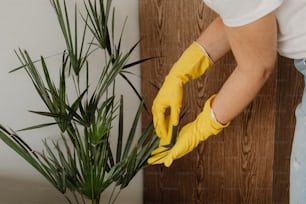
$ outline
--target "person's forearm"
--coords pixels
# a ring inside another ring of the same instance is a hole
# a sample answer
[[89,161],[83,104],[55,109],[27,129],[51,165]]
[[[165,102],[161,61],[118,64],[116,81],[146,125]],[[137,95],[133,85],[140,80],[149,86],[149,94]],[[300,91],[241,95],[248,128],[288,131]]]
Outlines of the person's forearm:
[[[219,122],[225,124],[230,121],[240,113],[253,99],[266,81],[272,69],[264,69],[261,67],[255,67],[249,68],[241,67],[237,67],[228,79],[219,92],[214,101],[212,107]],[[228,41],[228,37],[226,33],[225,27],[220,17],[217,17],[201,35],[198,39],[197,42],[203,46],[211,58],[215,62],[219,59],[230,50],[230,45]],[[253,72],[249,70],[254,70]],[[247,58],[248,56],[244,57]]]
[[273,69],[272,68],[260,71],[252,72],[248,72],[244,69],[240,69],[238,66],[233,72],[221,89],[214,100],[212,106],[212,108],[215,114],[217,121],[223,124],[227,123],[236,117],[239,113],[243,111],[246,107],[255,97],[269,77]]
[[230,50],[230,46],[226,35],[224,25],[220,17],[217,17],[198,38],[197,41],[206,51],[212,60],[215,62],[219,59]]
[[250,24],[240,27],[225,27],[226,32],[233,52],[238,65],[221,89],[212,103],[212,108],[218,121],[225,124],[233,119],[253,100],[272,72],[275,66],[277,42],[277,28],[274,13],[272,13]]

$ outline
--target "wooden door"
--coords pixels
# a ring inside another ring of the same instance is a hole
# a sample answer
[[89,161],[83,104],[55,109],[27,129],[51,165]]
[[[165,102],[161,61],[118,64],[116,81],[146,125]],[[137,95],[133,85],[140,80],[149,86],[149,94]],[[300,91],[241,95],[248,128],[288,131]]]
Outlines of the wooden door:
[[[293,65],[288,59],[280,58],[279,67],[253,102],[249,105],[247,109],[234,120],[230,126],[217,136],[210,138],[187,156],[174,162],[170,168],[159,166],[152,166],[145,169],[144,174],[144,204],[173,204],[178,203],[183,204],[230,203],[234,204],[243,203],[247,204],[254,203],[288,203],[289,163],[292,136],[294,125],[294,109],[300,97],[302,88],[301,78],[295,70],[288,68]],[[159,57],[142,65],[142,91],[146,96],[146,102],[149,108],[157,92],[155,86],[160,87],[166,75],[173,64],[184,50],[194,41],[217,15],[205,6],[201,0],[139,0],[141,43],[141,58],[152,57]],[[196,115],[201,111],[205,101],[213,94],[217,92],[233,70],[236,64],[231,53],[229,53],[202,77],[187,84],[184,91],[184,107],[188,108],[188,113],[182,122],[184,124],[195,119]],[[151,119],[151,114],[143,112],[143,124],[147,124]]]

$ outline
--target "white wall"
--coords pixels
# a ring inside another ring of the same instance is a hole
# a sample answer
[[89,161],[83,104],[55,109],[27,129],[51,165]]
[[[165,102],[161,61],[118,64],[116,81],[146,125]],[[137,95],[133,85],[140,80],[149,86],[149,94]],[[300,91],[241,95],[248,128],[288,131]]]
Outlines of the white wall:
[[[14,49],[21,48],[26,48],[34,59],[38,58],[41,55],[47,56],[52,54],[61,52],[64,48],[64,42],[61,35],[54,12],[48,0],[0,0],[0,24],[1,28],[0,33],[0,123],[8,126],[14,129],[18,129],[42,122],[42,118],[27,112],[27,110],[43,110],[44,107],[34,90],[32,85],[25,72],[21,71],[11,74],[7,73],[13,68],[19,66],[18,60],[14,53]],[[53,187],[46,183],[43,177],[41,176],[30,166],[14,152],[7,147],[1,140],[0,143],[0,203],[66,203],[60,194],[53,190]],[[117,11],[116,22],[119,28],[125,17],[128,16],[128,21],[125,32],[124,45],[128,48],[139,40],[138,23],[138,0],[113,0],[113,4]],[[140,172],[134,179],[127,189],[122,192],[117,203],[132,204],[142,203],[142,173]],[[37,150],[42,149],[41,138],[49,138],[58,134],[57,128],[48,128],[48,129],[23,132],[19,134]],[[120,92],[124,93],[127,110],[125,115],[127,116],[135,111],[138,103],[138,101],[132,91],[126,87],[126,83],[120,81],[119,86]],[[138,48],[130,60],[139,59],[139,50]],[[137,87],[140,88],[140,79],[136,77],[133,80]],[[71,7],[74,3],[74,0],[66,0]],[[126,127],[129,127],[131,121],[126,119]],[[82,7],[83,0],[75,0]],[[135,73],[139,74],[138,68],[134,68]],[[58,73],[55,66],[54,73]],[[95,57],[96,63],[100,60]],[[51,60],[51,63],[57,64]],[[138,131],[140,134],[140,127]]]

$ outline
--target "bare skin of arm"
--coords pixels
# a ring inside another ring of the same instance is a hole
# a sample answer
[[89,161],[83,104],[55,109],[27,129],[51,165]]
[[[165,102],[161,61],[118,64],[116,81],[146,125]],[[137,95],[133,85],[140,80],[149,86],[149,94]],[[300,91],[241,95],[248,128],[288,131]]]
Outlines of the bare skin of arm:
[[216,61],[226,53],[231,48],[237,62],[237,66],[233,72],[224,84],[214,100],[212,104],[212,108],[219,122],[225,124],[233,119],[246,108],[247,105],[253,100],[273,71],[275,64],[277,54],[277,26],[274,13],[270,13],[256,21],[244,26],[236,27],[229,27],[222,25],[222,21],[217,18],[214,22],[216,26],[211,26],[201,35],[197,41],[199,43],[205,48],[212,59]]
[[228,41],[226,32],[225,27],[220,17],[217,17],[208,27],[200,36],[197,40],[198,43],[205,48],[211,59],[215,62],[217,61],[225,54],[230,50],[230,45]]

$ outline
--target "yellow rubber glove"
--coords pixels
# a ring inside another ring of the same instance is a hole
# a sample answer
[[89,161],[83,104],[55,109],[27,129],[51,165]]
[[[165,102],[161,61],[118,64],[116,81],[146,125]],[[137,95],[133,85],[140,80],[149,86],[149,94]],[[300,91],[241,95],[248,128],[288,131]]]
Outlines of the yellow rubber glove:
[[204,74],[207,69],[213,65],[213,63],[206,53],[206,52],[196,41],[188,47],[179,59],[174,65],[171,69],[157,95],[153,102],[152,110],[153,118],[154,125],[156,133],[160,138],[167,136],[168,129],[168,125],[166,121],[165,111],[169,108],[171,112],[170,118],[170,122],[172,126],[178,126],[180,112],[183,96],[183,85],[187,83],[190,79],[194,79]]
[[168,167],[172,164],[173,160],[180,158],[187,154],[197,147],[200,142],[205,140],[210,136],[218,134],[223,128],[228,126],[230,124],[223,125],[217,122],[212,116],[211,107],[211,103],[216,95],[214,95],[208,99],[204,106],[203,110],[197,117],[194,121],[184,126],[178,135],[177,140],[174,146],[168,151],[153,155],[153,156],[148,159],[148,164],[160,164],[164,163],[165,166]]
[[175,141],[176,138],[172,138],[172,132],[173,130],[176,137],[177,131],[177,127],[173,127],[170,122],[170,118],[168,115],[166,118],[166,123],[168,128],[168,132],[166,136],[167,137],[161,137],[159,141],[159,146],[151,152],[151,156],[153,156],[167,151],[174,145]]

